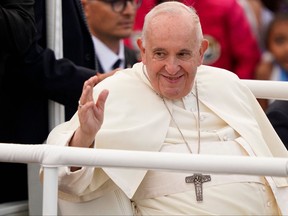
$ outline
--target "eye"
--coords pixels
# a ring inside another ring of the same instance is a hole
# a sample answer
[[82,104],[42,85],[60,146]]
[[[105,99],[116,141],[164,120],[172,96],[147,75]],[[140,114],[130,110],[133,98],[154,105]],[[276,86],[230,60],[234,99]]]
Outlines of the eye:
[[282,36],[279,36],[275,38],[274,41],[277,45],[281,45],[285,43],[286,38]]
[[188,59],[192,58],[193,54],[192,56],[192,52],[188,51],[182,51],[178,53],[177,56],[179,59],[184,60],[190,60]]
[[165,58],[166,57],[166,53],[163,51],[154,51],[153,54],[154,58],[157,59],[161,60]]

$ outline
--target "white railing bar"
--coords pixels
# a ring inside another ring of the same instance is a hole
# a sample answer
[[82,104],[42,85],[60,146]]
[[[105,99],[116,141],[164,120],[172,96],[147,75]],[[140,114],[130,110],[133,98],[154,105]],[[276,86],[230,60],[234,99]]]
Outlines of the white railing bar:
[[254,157],[236,156],[204,155],[195,155],[179,153],[173,153],[134,151],[120,150],[96,149],[58,146],[43,144],[32,145],[0,143],[0,161],[4,162],[19,163],[37,163],[42,165],[44,169],[43,190],[43,197],[42,212],[44,216],[57,215],[58,185],[58,167],[63,166],[84,166],[107,167],[164,170],[178,172],[188,171],[206,173],[239,174],[266,176],[288,176],[288,158],[282,158]]
[[248,86],[248,87],[252,92],[254,94],[256,98],[263,99],[288,100],[288,82],[286,81],[282,81],[262,80],[254,80],[242,79],[241,82]]
[[217,155],[202,155],[173,153],[134,151],[120,150],[96,149],[69,147],[49,145],[45,144],[33,145],[14,144],[0,143],[0,161],[5,162],[32,163],[38,163],[47,167],[72,166],[87,166],[104,167],[127,168],[167,170],[178,172],[188,171],[197,172],[203,172],[229,174],[240,174],[264,176],[288,176],[288,158],[253,157]]

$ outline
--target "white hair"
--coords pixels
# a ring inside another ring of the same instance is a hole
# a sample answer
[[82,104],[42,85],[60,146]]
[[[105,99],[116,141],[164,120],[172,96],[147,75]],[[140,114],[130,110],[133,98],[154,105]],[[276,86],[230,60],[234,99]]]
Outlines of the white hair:
[[142,38],[143,46],[145,47],[146,36],[148,29],[149,31],[149,26],[152,20],[156,17],[162,14],[167,14],[180,16],[178,15],[187,13],[187,19],[191,19],[191,20],[195,26],[196,34],[196,39],[200,46],[203,39],[203,35],[199,17],[196,11],[193,7],[186,6],[186,5],[180,2],[174,1],[167,1],[169,2],[164,2],[155,6],[145,17],[144,23],[142,31]]

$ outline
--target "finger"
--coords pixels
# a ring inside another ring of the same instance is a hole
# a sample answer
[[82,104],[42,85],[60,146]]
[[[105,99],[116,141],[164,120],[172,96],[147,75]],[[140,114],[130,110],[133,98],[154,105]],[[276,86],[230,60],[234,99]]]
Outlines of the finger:
[[97,76],[96,75],[92,77],[85,81],[83,87],[81,96],[79,100],[79,104],[82,105],[84,105],[88,101],[92,101],[93,99],[92,95],[93,87],[97,84],[99,80]]
[[97,110],[101,111],[99,112],[104,112],[105,103],[109,94],[109,91],[105,89],[99,94],[99,95],[98,99],[96,103]]
[[92,77],[85,81],[83,88],[84,89],[88,87],[89,85],[92,89],[99,81],[99,77],[96,75]]
[[112,76],[113,75],[118,71],[122,69],[121,68],[117,68],[115,69],[110,72]]
[[120,68],[116,68],[118,69],[115,69],[111,71],[107,72],[103,74],[97,73],[99,79],[98,82],[100,82],[107,78],[108,77],[112,76],[113,75],[118,71],[122,69]]
[[78,102],[78,108],[82,108],[87,102],[88,101],[89,89],[90,88],[87,84],[84,89],[83,87],[82,93]]

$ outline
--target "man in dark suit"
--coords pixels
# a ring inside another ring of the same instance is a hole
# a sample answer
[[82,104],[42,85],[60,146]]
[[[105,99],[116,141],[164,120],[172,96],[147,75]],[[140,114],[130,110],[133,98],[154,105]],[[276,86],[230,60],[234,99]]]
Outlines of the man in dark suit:
[[[1,104],[0,109],[0,142],[7,143],[40,144],[45,141],[49,132],[49,125],[48,98],[65,105],[66,120],[70,118],[77,110],[78,102],[82,89],[84,83],[87,79],[96,74],[95,65],[95,54],[92,40],[84,17],[80,0],[76,0],[62,1],[63,25],[63,46],[64,58],[57,60],[53,51],[47,48],[46,41],[46,19],[45,0],[37,0],[34,5],[35,19],[37,26],[37,33],[36,37],[31,36],[20,43],[22,47],[18,49],[24,52],[22,56],[11,55],[5,58],[5,70],[1,78],[0,95]],[[27,167],[23,164],[12,164],[0,163],[0,170],[2,174],[0,183],[3,187],[14,188],[7,193],[1,192],[1,198],[0,202],[8,202],[28,199],[27,182]],[[19,12],[26,7],[30,6],[28,17],[33,18],[33,7],[34,1],[30,0],[1,1],[2,6],[6,1],[10,8],[15,3],[21,5]],[[19,30],[13,35],[9,36],[9,41],[18,36],[27,34],[27,31]],[[8,31],[16,26],[13,22],[9,22]],[[21,28],[29,30],[29,24],[21,24]],[[1,39],[4,33],[8,33],[5,28],[1,29]],[[0,22],[9,14],[1,15]],[[6,44],[5,40],[0,43]]]
[[[33,11],[34,0],[0,0],[0,27],[1,31],[0,36],[0,97],[1,101],[0,112],[0,143],[5,141],[9,142],[18,141],[15,129],[17,127],[17,122],[13,121],[15,115],[19,114],[11,111],[11,105],[10,101],[14,100],[16,105],[19,98],[17,97],[9,98],[11,91],[12,92],[19,88],[15,84],[15,80],[17,83],[17,74],[15,74],[9,69],[11,61],[16,65],[23,57],[33,41],[36,29],[34,19],[34,9]],[[26,170],[24,164],[18,164],[0,163],[1,178],[0,183],[3,188],[8,187],[12,189],[7,192],[9,193],[4,193],[4,189],[1,190],[0,203],[17,200],[21,200],[27,198],[27,192],[22,190],[23,186],[25,189],[27,182],[24,178],[24,185],[21,181],[22,177],[17,184],[18,179],[13,178],[15,175],[14,171],[18,171],[17,175],[26,176]],[[15,193],[11,193],[11,191],[18,191]],[[11,76],[11,80],[7,78]],[[11,179],[14,184],[11,184]]]
[[88,26],[92,36],[97,60],[96,65],[97,71],[101,73],[105,73],[118,67],[123,68],[132,67],[138,60],[136,51],[131,49],[124,45],[123,39],[130,37],[132,33],[135,20],[136,11],[142,2],[139,0],[114,1],[82,0],[82,2]]
[[287,151],[288,149],[288,101],[277,100],[270,104],[266,111],[267,116],[278,135],[286,147]]

